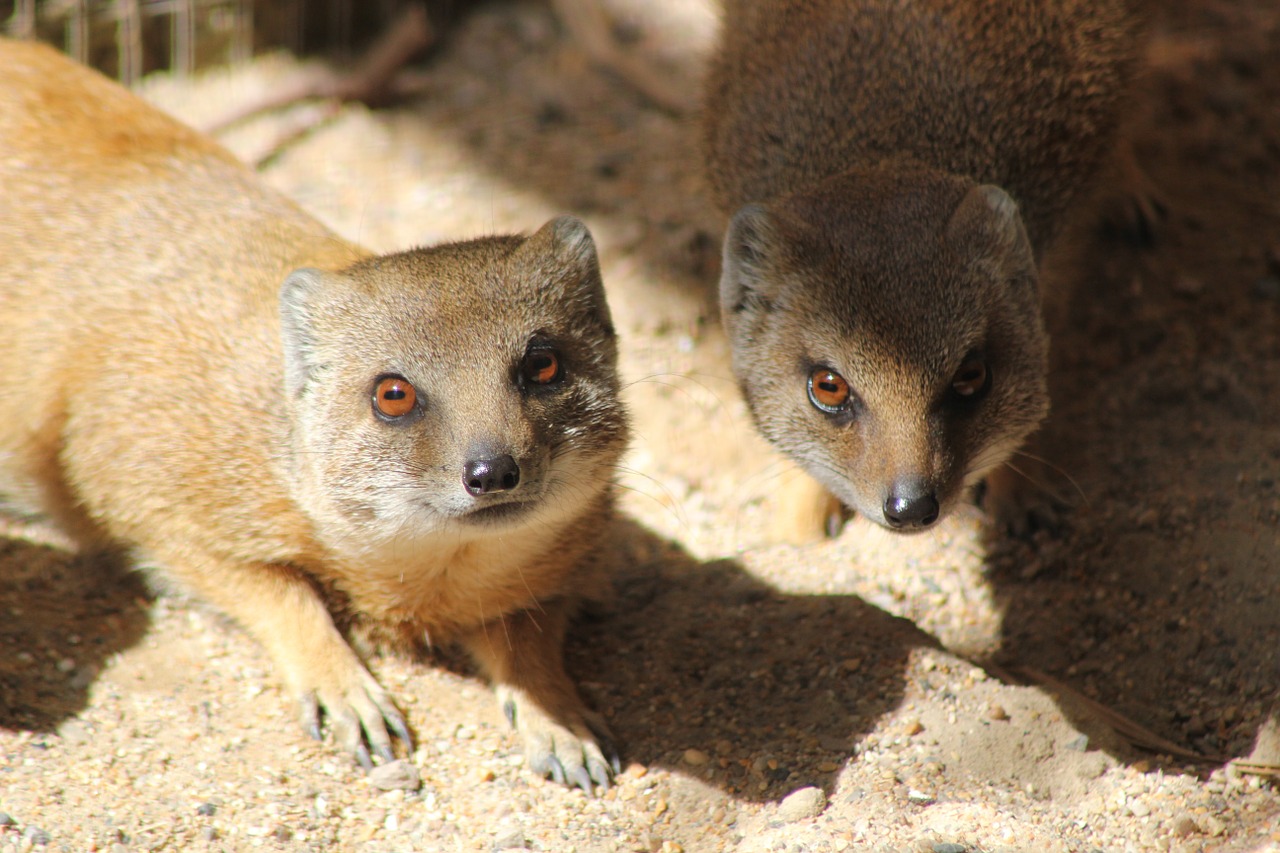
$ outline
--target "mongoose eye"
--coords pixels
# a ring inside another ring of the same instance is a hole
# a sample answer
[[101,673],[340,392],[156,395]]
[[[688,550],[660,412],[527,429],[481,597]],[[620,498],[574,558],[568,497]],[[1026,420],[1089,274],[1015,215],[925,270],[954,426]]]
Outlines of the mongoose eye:
[[411,383],[401,377],[395,376],[387,376],[378,380],[375,387],[372,402],[376,411],[385,418],[396,419],[406,416],[414,410],[417,399],[417,392]]
[[808,382],[808,392],[812,404],[821,411],[831,414],[839,413],[848,406],[852,392],[847,381],[839,374],[829,368],[819,367],[811,371]]
[[970,356],[962,364],[952,378],[952,389],[962,398],[973,399],[986,390],[990,383],[990,374],[985,359],[979,356]]
[[559,355],[555,350],[547,348],[530,349],[526,354],[521,364],[521,374],[526,381],[538,385],[547,385],[558,381],[563,378],[563,372]]

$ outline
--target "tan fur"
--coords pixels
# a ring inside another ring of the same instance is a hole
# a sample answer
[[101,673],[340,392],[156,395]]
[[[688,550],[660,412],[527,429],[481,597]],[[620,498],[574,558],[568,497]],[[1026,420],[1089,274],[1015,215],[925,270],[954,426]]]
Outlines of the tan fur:
[[[956,506],[968,488],[1007,461],[1047,414],[1047,337],[1042,319],[1038,265],[1109,148],[1136,49],[1137,27],[1123,0],[799,0],[727,0],[721,45],[711,65],[705,96],[704,135],[709,177],[719,206],[733,218],[726,235],[720,299],[739,381],[761,432],[851,508],[895,529],[922,530]],[[846,378],[854,394],[847,410],[832,416],[809,402],[808,375],[820,366]],[[975,358],[984,365],[991,382],[978,394],[960,395],[955,382]],[[789,518],[814,518],[815,511],[793,511]]]
[[[532,766],[586,786],[607,781],[603,725],[582,704],[560,661],[563,626],[582,590],[592,588],[590,550],[611,510],[610,478],[628,435],[616,374],[616,345],[591,237],[577,219],[557,219],[531,237],[495,237],[375,258],[342,240],[272,191],[218,146],[47,47],[0,41],[0,177],[6,214],[0,218],[0,496],[12,514],[54,521],[82,545],[120,547],[230,613],[263,643],[302,702],[304,722],[314,731],[318,707],[327,713],[343,746],[365,757],[364,739],[385,757],[404,722],[342,636],[356,627],[417,642],[501,637],[476,653],[506,702],[514,695]],[[519,485],[495,494],[472,495],[463,484],[466,461],[506,453],[520,464]],[[394,424],[374,415],[371,392],[386,373],[412,381],[422,405]],[[564,381],[543,387],[519,380],[521,361],[532,344],[555,346],[564,370]]]

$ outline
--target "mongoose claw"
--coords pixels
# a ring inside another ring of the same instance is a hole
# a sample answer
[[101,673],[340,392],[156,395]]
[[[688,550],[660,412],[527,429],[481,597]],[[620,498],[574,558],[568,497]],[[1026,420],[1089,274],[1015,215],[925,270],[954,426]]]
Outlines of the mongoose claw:
[[1148,248],[1155,244],[1169,216],[1170,204],[1160,188],[1142,167],[1129,139],[1123,137],[1118,144],[1115,157],[1119,190],[1112,198],[1103,223],[1106,230],[1136,246]]
[[322,709],[337,745],[367,771],[373,767],[373,755],[385,763],[394,760],[393,737],[401,741],[408,750],[412,750],[412,737],[404,718],[372,675],[362,669],[359,685],[347,690],[323,688],[305,693],[300,699],[301,719],[304,730],[313,738],[321,739],[320,715]]
[[567,781],[573,785],[579,788],[589,795],[593,794],[593,781],[590,772],[584,767],[577,767],[571,772]]
[[605,763],[592,759],[588,760],[589,773],[590,777],[603,792],[608,790],[614,777],[620,770],[620,764],[616,755],[610,758],[609,762]]
[[299,699],[299,709],[300,723],[306,734],[314,740],[319,741],[323,739],[321,727],[319,705],[314,692],[309,692],[302,695]]
[[354,755],[356,761],[366,773],[373,769],[373,763],[367,748],[361,741],[355,748]]
[[583,708],[578,719],[566,725],[557,723],[530,702],[518,702],[512,697],[502,703],[503,710],[522,736],[527,764],[532,771],[557,783],[579,788],[590,795],[597,790],[602,793],[610,787],[614,775],[620,771],[620,762],[612,738],[603,722]]
[[412,751],[413,745],[413,739],[406,722],[402,715],[393,707],[391,707],[391,713],[384,713],[388,726],[391,730],[391,734],[399,740],[405,747],[407,751]]
[[609,789],[616,774],[620,772],[620,759],[610,737],[606,735],[598,740],[585,741],[582,745],[586,771],[601,793]]
[[616,756],[610,761],[599,746],[591,737],[581,737],[561,726],[552,726],[547,730],[525,732],[525,752],[530,769],[561,784],[577,787],[590,795],[597,789],[602,792],[609,788],[618,762]]
[[[596,731],[596,739],[602,753],[607,759],[607,770],[612,772],[606,773],[606,778],[611,778],[623,772],[619,752],[612,738],[608,733]],[[597,775],[593,772],[593,779]]]
[[1104,235],[1118,239],[1138,248],[1150,248],[1156,245],[1169,215],[1169,205],[1157,191],[1136,188],[1110,201],[1109,208],[1104,211],[1102,226]]
[[550,753],[542,753],[536,756],[530,755],[530,763],[533,770],[545,777],[549,777],[558,784],[565,784],[566,778],[564,767],[555,755]]

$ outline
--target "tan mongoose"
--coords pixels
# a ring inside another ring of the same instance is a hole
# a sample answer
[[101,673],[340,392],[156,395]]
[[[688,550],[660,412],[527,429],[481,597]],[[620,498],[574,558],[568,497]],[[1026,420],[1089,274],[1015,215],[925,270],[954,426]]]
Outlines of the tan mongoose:
[[1138,23],[1122,0],[728,0],[705,94],[703,129],[709,179],[718,204],[731,219],[724,242],[720,294],[723,319],[732,344],[734,370],[760,432],[850,508],[894,530],[921,531],[952,510],[972,486],[991,473],[1009,483],[1002,467],[1047,415],[1047,337],[1043,321],[1038,267],[1073,204],[1110,150],[1137,49]]
[[530,237],[500,236],[376,257],[340,239],[275,192],[221,148],[94,72],[36,44],[0,41],[0,186],[0,491],[10,511],[56,523],[86,547],[117,546],[230,614],[264,645],[301,703],[303,725],[317,737],[322,710],[341,745],[368,766],[371,754],[393,756],[393,735],[409,741],[404,719],[339,630],[349,628],[408,643],[460,641],[494,682],[502,707],[522,735],[531,768],[588,789],[605,784],[616,761],[603,720],[585,707],[562,664],[562,635],[577,600],[597,583],[591,551],[611,510],[611,477],[629,434],[616,369],[616,342],[592,237],[576,218],[559,217]]

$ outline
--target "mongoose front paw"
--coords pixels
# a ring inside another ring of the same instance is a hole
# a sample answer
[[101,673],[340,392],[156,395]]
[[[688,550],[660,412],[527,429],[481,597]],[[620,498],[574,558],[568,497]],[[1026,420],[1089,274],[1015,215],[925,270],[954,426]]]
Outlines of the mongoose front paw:
[[304,729],[312,738],[321,739],[321,710],[327,718],[336,743],[367,771],[373,767],[371,752],[386,763],[395,759],[391,737],[399,739],[408,750],[412,750],[412,738],[405,720],[385,691],[372,675],[361,666],[355,684],[345,688],[336,686],[321,687],[303,693],[299,701],[301,722]]
[[803,470],[793,467],[780,475],[777,489],[774,493],[775,510],[770,525],[769,535],[772,542],[802,545],[838,536],[851,513],[836,497]]
[[512,690],[502,701],[503,712],[513,727],[521,734],[526,760],[531,770],[558,783],[578,787],[589,795],[593,793],[593,785],[602,792],[608,789],[614,777],[621,769],[621,763],[611,735],[602,718],[584,708],[563,724],[552,719],[527,697],[521,697],[520,691]]
[[[1062,513],[1071,503],[1049,487],[1043,478],[1035,474],[1047,472],[1048,467],[1020,460],[1018,471],[1006,464],[987,475],[981,497],[981,505],[996,528],[1014,537],[1023,538],[1039,530],[1052,530],[1060,524]],[[1036,471],[1022,471],[1024,465],[1031,465]]]

